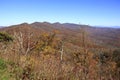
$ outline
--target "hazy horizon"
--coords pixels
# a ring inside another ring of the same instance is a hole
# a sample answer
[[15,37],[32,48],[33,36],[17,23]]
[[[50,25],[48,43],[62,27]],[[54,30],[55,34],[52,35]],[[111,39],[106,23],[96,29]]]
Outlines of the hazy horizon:
[[[15,25],[18,25],[26,23],[29,24],[36,23],[37,22],[42,23],[46,22],[52,24],[56,23],[63,24],[67,24],[65,23],[69,24],[82,25],[88,25],[86,24],[75,23],[65,22],[67,23],[56,22],[52,22],[44,21],[42,22],[36,21],[32,22],[25,22],[13,24],[4,26],[0,25],[0,27],[7,27]],[[110,26],[98,25],[90,25],[88,26],[94,27],[107,28],[120,28],[120,26]]]

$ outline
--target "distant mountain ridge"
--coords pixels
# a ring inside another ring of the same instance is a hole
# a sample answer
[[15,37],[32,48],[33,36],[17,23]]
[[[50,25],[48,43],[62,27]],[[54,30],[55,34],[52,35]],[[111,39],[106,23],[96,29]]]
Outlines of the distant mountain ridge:
[[68,43],[71,43],[78,46],[81,46],[81,28],[85,28],[85,30],[88,34],[90,42],[93,41],[93,43],[91,44],[88,45],[93,45],[94,42],[95,44],[98,43],[96,44],[100,46],[115,47],[120,47],[120,29],[118,28],[111,28],[103,27],[105,28],[101,27],[97,27],[86,25],[77,24],[67,23],[62,23],[56,22],[58,23],[41,22],[33,22],[35,23],[27,24],[29,23],[24,23],[16,25],[14,25],[7,27],[1,28],[0,31],[6,31],[11,33],[15,31],[17,32],[20,31],[25,32],[30,30],[31,31],[34,33],[39,34],[37,33],[41,34],[43,32],[51,32],[55,30],[57,30],[61,33],[58,35],[63,36],[66,38],[67,38]]
[[0,26],[0,28],[6,27],[4,26]]

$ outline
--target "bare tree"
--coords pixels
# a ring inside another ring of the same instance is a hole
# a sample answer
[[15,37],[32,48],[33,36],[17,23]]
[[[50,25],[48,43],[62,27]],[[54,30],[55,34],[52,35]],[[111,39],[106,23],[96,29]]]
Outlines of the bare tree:
[[83,55],[84,56],[83,63],[84,69],[83,70],[84,76],[84,80],[87,80],[88,79],[89,65],[88,51],[88,47],[87,47],[89,39],[88,41],[87,37],[88,39],[88,35],[86,34],[88,34],[86,30],[86,27],[81,27],[80,29],[82,42],[83,52],[84,50]]

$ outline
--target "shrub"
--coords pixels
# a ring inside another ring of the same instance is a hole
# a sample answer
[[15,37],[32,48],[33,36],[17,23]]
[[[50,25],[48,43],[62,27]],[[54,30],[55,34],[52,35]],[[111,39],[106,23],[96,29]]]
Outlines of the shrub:
[[0,70],[3,70],[7,67],[5,61],[1,59],[0,60]]
[[0,42],[8,42],[13,41],[13,37],[7,33],[5,32],[0,32]]
[[113,59],[115,62],[119,62],[120,58],[120,50],[118,49],[119,50],[114,50],[113,53]]

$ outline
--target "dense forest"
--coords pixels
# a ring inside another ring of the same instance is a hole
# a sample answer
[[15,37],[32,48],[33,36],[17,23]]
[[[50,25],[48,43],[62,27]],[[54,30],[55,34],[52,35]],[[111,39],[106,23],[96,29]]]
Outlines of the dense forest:
[[82,25],[67,23],[62,24],[60,23],[52,23],[44,22],[42,23],[40,22],[36,22],[31,24],[26,23],[4,27],[0,28],[0,80],[120,80],[120,29],[114,28],[106,28],[94,27],[87,25]]

